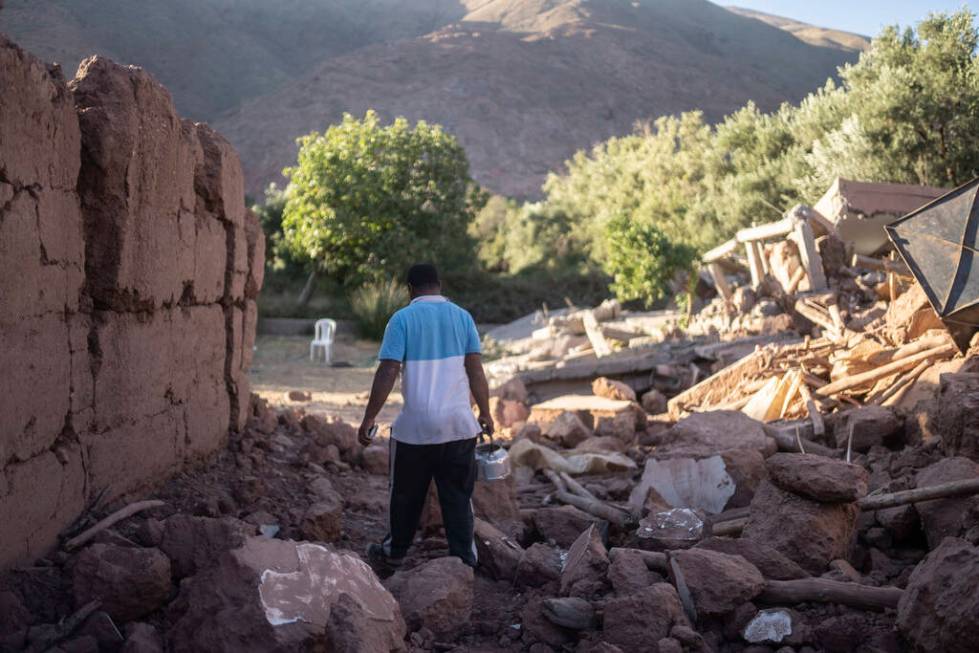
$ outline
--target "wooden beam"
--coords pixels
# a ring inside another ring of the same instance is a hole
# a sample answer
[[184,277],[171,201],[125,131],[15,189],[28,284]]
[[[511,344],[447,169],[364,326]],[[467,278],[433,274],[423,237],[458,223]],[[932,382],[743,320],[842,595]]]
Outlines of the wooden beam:
[[855,608],[880,611],[896,608],[903,594],[903,590],[895,587],[876,587],[849,582],[843,582],[820,578],[808,578],[782,581],[778,580],[766,580],[764,589],[757,598],[760,602],[779,605],[814,602],[839,604]]
[[923,361],[933,358],[943,357],[950,354],[954,354],[957,350],[956,345],[948,343],[890,363],[871,370],[835,381],[815,390],[815,394],[826,397],[834,395],[857,386],[876,381],[887,376],[913,368]]
[[598,358],[610,355],[612,351],[595,317],[593,311],[584,311],[582,318],[586,334]]
[[721,266],[716,263],[709,263],[707,267],[719,295],[726,302],[730,302],[733,295],[732,291]]
[[828,288],[821,257],[816,246],[812,228],[808,221],[799,219],[795,221],[793,237],[798,247],[802,264],[805,269],[809,283],[809,290],[815,292],[822,291]]
[[764,278],[764,271],[761,257],[760,248],[757,243],[753,242],[745,242],[746,254],[748,259],[751,278],[751,287],[756,290],[759,288]]
[[869,495],[859,499],[857,503],[861,510],[871,511],[930,500],[968,496],[979,494],[979,478],[953,481],[937,485],[885,494],[877,495]]
[[793,218],[784,218],[776,222],[742,229],[737,232],[736,237],[738,242],[745,243],[783,237],[791,233],[795,225]]
[[739,244],[736,238],[733,238],[705,253],[701,259],[703,263],[708,264],[714,263],[719,260],[727,257],[735,253]]

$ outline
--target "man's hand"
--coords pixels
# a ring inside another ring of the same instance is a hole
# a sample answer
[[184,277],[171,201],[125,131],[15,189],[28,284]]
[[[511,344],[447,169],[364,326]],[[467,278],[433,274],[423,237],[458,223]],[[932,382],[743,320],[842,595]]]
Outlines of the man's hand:
[[371,444],[372,440],[369,435],[370,429],[374,426],[375,422],[373,419],[369,420],[365,419],[361,424],[358,430],[358,442],[365,447]]
[[478,421],[482,428],[484,433],[488,435],[493,435],[495,431],[495,427],[494,422],[492,418],[489,414],[485,414],[481,413],[478,418]]

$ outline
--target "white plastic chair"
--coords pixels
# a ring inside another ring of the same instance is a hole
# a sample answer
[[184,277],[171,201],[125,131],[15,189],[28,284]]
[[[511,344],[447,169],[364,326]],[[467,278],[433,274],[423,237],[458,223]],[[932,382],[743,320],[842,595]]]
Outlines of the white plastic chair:
[[318,352],[322,351],[322,357],[325,364],[332,364],[332,352],[336,329],[336,322],[331,319],[320,319],[315,324],[315,333],[314,338],[310,345],[310,360],[314,362],[318,359]]

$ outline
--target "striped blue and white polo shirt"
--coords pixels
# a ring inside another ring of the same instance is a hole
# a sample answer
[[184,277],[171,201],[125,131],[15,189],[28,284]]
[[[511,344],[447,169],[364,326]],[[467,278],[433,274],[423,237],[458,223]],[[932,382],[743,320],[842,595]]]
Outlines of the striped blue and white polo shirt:
[[411,444],[437,444],[475,437],[481,430],[471,408],[469,383],[464,364],[465,354],[480,353],[480,342],[474,321],[469,313],[440,295],[425,295],[413,299],[410,304],[393,315],[387,326],[378,357],[382,360],[403,362],[402,381],[403,409],[391,427],[394,440]]

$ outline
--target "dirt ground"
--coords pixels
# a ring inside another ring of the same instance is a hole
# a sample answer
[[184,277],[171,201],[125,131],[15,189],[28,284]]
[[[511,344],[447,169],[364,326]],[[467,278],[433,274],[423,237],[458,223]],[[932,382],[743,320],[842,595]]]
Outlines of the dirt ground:
[[[250,376],[253,391],[277,408],[301,408],[308,413],[341,417],[344,421],[357,425],[362,418],[377,361],[378,344],[341,333],[335,342],[332,365],[309,361],[309,336],[257,336]],[[383,432],[401,410],[402,398],[395,388],[378,420]],[[291,401],[288,396],[289,391],[304,391],[311,393],[312,401],[300,402]]]

